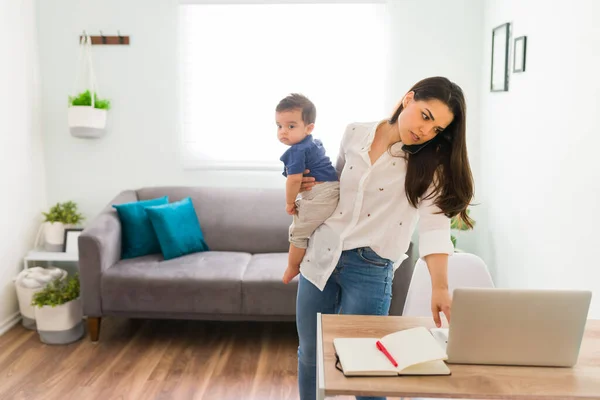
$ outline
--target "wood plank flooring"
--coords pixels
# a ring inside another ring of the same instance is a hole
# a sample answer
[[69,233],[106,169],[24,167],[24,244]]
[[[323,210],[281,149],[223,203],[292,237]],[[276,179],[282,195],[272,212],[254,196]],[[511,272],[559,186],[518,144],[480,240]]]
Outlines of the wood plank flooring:
[[[52,346],[41,343],[36,332],[27,330],[18,325],[0,337],[0,400],[55,400],[133,399],[148,400],[186,399],[226,400],[230,399],[267,400],[298,399],[297,378],[297,335],[294,323],[268,323],[121,319],[104,317],[99,342],[93,343],[88,337],[69,345]],[[355,397],[336,397],[335,400],[349,400]]]

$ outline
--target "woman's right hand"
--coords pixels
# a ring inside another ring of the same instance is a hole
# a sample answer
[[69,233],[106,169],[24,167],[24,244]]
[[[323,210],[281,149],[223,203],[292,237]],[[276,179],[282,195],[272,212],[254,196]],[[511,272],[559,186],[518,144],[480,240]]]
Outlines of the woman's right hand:
[[[304,176],[302,179],[301,188],[300,187],[300,192],[313,190],[312,189],[312,187],[315,186],[315,178],[313,177]],[[307,169],[304,171],[304,175],[308,174],[311,171]]]

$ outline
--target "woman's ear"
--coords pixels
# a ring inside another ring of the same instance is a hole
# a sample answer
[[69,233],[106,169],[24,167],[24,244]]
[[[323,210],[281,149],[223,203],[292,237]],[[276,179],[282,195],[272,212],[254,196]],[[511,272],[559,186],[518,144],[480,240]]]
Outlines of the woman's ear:
[[402,101],[403,107],[406,108],[410,102],[414,99],[414,93],[413,91],[409,91],[404,97]]

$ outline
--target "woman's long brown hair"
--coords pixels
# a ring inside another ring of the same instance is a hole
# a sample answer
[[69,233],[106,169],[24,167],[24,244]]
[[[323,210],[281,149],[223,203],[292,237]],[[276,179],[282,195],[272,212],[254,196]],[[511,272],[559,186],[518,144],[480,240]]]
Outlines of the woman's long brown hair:
[[[454,119],[450,125],[425,145],[406,146],[407,172],[405,182],[405,189],[408,200],[415,208],[430,186],[434,182],[434,189],[427,198],[437,197],[435,203],[447,217],[451,218],[457,215],[469,228],[473,228],[473,222],[467,214],[467,208],[473,198],[474,192],[473,178],[468,159],[466,143],[466,105],[463,93],[460,87],[444,77],[431,77],[423,80],[415,84],[410,90],[414,92],[414,100],[421,101],[436,99],[446,104],[454,115]],[[395,124],[403,108],[402,102],[389,120],[389,124]]]

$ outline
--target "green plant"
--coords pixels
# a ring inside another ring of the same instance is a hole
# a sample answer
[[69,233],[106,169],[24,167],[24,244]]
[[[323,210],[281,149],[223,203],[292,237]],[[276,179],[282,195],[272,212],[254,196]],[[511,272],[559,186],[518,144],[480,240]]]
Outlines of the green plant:
[[[458,215],[451,218],[451,230],[465,231],[470,229],[464,221],[463,221]],[[455,248],[456,248],[456,244],[457,240],[455,235],[451,233],[451,240]],[[467,215],[471,216],[470,215],[470,211],[471,210],[467,209]],[[475,221],[473,219],[473,226],[475,225]]]
[[42,213],[45,217],[45,222],[60,222],[69,225],[76,225],[84,219],[83,215],[78,212],[76,203],[69,201],[62,203],[58,203],[50,208],[48,213],[44,212]]
[[32,298],[32,305],[38,307],[49,306],[53,307],[67,303],[78,298],[80,294],[80,288],[79,275],[78,273],[71,277],[63,280],[59,279],[59,278],[50,283],[42,290],[34,294]]
[[[87,91],[83,92],[76,96],[69,96],[69,105],[78,106],[92,106],[92,99],[90,91],[86,90]],[[109,110],[111,105],[109,100],[105,99],[98,99],[97,94],[98,93],[94,93],[94,108],[101,109]]]

